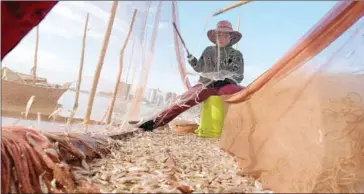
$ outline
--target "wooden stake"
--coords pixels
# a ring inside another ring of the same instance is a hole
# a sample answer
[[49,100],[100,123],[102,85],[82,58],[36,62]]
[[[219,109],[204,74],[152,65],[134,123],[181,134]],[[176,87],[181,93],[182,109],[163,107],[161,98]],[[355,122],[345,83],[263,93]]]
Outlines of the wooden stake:
[[130,37],[132,29],[134,24],[137,11],[138,10],[134,9],[131,21],[127,35],[122,47],[120,51],[119,63],[119,67],[116,79],[116,83],[114,89],[112,98],[108,111],[106,122],[106,124],[109,124],[111,120],[116,97],[116,93],[117,94],[121,76],[123,67],[123,60],[124,52]]
[[131,68],[132,64],[132,60],[135,46],[136,42],[134,38],[133,40],[133,44],[130,56],[129,65],[128,63],[128,68],[126,76],[126,80],[125,84],[126,83],[128,87],[125,95],[125,101],[127,102],[129,99],[130,88],[132,84],[132,81],[129,88],[128,83]]
[[32,71],[33,79],[33,84],[37,83],[36,82],[37,77],[36,73],[37,71],[37,61],[38,51],[39,35],[39,24],[36,28],[36,42],[35,49],[34,62],[33,67],[31,71]]
[[240,6],[248,3],[252,2],[251,0],[249,1],[241,1],[232,5],[226,7],[221,9],[213,14],[213,16],[216,16],[221,14],[227,11]]
[[102,49],[100,53],[99,60],[95,71],[92,88],[91,89],[87,108],[86,113],[84,120],[84,124],[86,124],[89,122],[92,110],[92,108],[94,100],[99,79],[103,65],[110,37],[115,17],[116,12],[118,5],[118,1],[114,0],[113,3],[110,16],[109,19],[108,25],[105,34]]
[[[237,19],[237,31],[239,31],[240,25],[240,16],[238,16]],[[239,45],[240,44],[236,43],[236,48],[234,49],[238,50],[239,48],[238,44]]]
[[78,104],[79,98],[80,89],[82,78],[83,67],[84,61],[84,55],[85,51],[86,39],[87,31],[88,27],[89,13],[87,13],[86,18],[84,29],[82,44],[81,56],[79,70],[78,75],[78,79],[75,93],[75,99],[73,109],[69,118],[68,117],[68,121],[67,125],[69,126],[70,125],[75,114],[78,108]]

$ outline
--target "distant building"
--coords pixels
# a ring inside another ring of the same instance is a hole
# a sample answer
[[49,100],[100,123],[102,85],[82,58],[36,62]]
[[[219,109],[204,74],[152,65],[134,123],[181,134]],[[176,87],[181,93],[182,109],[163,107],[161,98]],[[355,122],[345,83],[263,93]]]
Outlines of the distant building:
[[149,96],[148,100],[150,104],[156,104],[157,102],[157,90],[155,89],[150,89]]
[[167,92],[165,96],[165,103],[168,104],[174,103],[177,99],[177,94],[172,92]]
[[157,88],[156,96],[157,100],[156,104],[159,106],[163,104],[164,104],[164,97],[163,92],[158,89]]
[[131,84],[128,84],[124,82],[120,82],[119,84],[117,96],[118,98],[122,98],[127,99],[126,97],[130,94]]
[[175,93],[172,93],[171,102],[173,103],[177,101],[177,96],[179,96]]
[[144,101],[149,103],[149,99],[151,94],[152,89],[148,88],[145,88],[144,95],[143,99]]

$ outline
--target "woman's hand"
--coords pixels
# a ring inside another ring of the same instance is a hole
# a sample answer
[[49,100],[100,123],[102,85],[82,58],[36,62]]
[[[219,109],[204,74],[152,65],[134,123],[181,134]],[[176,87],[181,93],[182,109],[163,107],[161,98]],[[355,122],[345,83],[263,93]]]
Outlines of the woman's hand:
[[189,62],[193,60],[195,57],[193,55],[189,54],[187,57]]
[[222,87],[226,85],[233,84],[237,84],[230,81],[230,80],[226,78],[227,79],[214,81],[206,87],[211,88],[213,88]]

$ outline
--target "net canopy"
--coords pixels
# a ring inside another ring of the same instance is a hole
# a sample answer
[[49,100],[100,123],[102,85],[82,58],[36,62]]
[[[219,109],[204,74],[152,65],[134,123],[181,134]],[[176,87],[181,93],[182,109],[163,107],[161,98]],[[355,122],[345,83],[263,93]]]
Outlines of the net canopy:
[[[279,46],[279,39],[285,39],[284,35],[269,34],[272,45],[267,51],[263,45],[254,57],[260,57],[267,70],[259,72],[252,76],[253,65],[245,66],[245,80],[239,84],[247,87],[235,88],[235,94],[224,96],[227,111],[223,135],[221,139],[221,147],[235,155],[244,171],[258,174],[265,186],[279,192],[295,191],[318,192],[363,192],[364,174],[363,142],[364,114],[363,94],[364,72],[364,2],[342,2],[334,6],[323,18],[317,25],[305,24],[310,31],[288,51]],[[40,35],[37,74],[51,82],[65,82],[65,77],[76,86],[83,28],[87,11],[90,15],[86,38],[85,56],[79,104],[75,117],[83,118],[87,113],[87,102],[91,102],[91,120],[106,121],[108,111],[112,113],[112,123],[122,124],[116,130],[127,128],[127,121],[132,120],[141,121],[152,118],[169,106],[175,104],[183,114],[179,115],[174,113],[168,116],[171,121],[175,117],[198,122],[200,106],[189,107],[203,101],[201,93],[215,81],[220,81],[239,75],[223,69],[228,65],[218,57],[227,53],[224,49],[213,49],[214,58],[208,58],[215,66],[207,72],[194,69],[188,64],[186,50],[176,30],[172,24],[174,22],[178,31],[186,40],[187,46],[193,44],[197,45],[190,54],[198,60],[208,44],[207,33],[218,22],[211,18],[207,19],[205,26],[195,26],[202,29],[201,41],[191,42],[187,40],[186,32],[180,25],[179,3],[159,1],[75,2],[59,2],[39,26]],[[24,73],[31,69],[35,31],[34,30],[2,61],[7,68]],[[71,89],[59,101],[63,106],[60,115],[69,116],[74,102],[74,93]],[[264,52],[274,52],[284,56],[274,64],[264,59]],[[92,84],[96,76],[95,69],[102,67],[101,75],[97,85]],[[115,105],[111,110],[112,99],[115,83],[118,83]],[[96,99],[91,101],[90,93],[92,86],[97,86]],[[195,87],[200,76],[209,79],[198,87]],[[125,39],[128,39],[125,51],[119,54]],[[248,37],[253,37],[253,31],[244,28]],[[114,14],[104,10],[116,10],[114,21],[109,22]],[[115,79],[121,66],[121,80]],[[129,39],[128,34],[129,24],[133,23]],[[242,51],[250,50],[243,45],[239,45]],[[132,20],[133,10],[137,10],[134,22]],[[281,48],[282,54],[273,49]],[[193,11],[186,14],[194,15]]]
[[362,2],[354,3],[344,2],[338,4],[287,53],[271,68],[239,94],[225,98],[230,102],[221,143],[221,147],[236,156],[243,171],[260,178],[263,184],[277,192],[363,192],[363,173],[364,165],[363,154],[364,117],[363,90],[364,76],[363,72],[364,26],[364,6]]
[[[220,55],[227,52],[223,49],[216,49],[211,59],[216,67],[196,72],[188,62],[183,44],[177,32],[179,32],[191,54],[199,60],[206,47],[214,45],[206,36],[209,30],[216,28],[216,22],[221,19],[208,16],[199,20],[199,26],[194,26],[196,32],[189,32],[180,27],[180,14],[180,2],[150,2],[146,1],[130,2],[118,2],[114,19],[111,28],[109,40],[105,35],[110,18],[111,2],[99,2],[59,2],[39,25],[38,62],[37,75],[44,77],[50,82],[62,83],[72,81],[71,91],[66,92],[58,102],[63,106],[60,114],[66,117],[70,115],[74,102],[74,89],[77,85],[77,76],[80,61],[83,31],[87,13],[90,14],[85,38],[84,57],[81,85],[81,91],[75,117],[84,118],[87,113],[87,107],[90,100],[90,93],[95,77],[95,70],[102,64],[101,74],[97,84],[96,97],[92,104],[90,113],[92,120],[101,121],[106,121],[110,107],[112,94],[115,86],[120,60],[123,62],[120,83],[117,88],[116,100],[112,110],[112,122],[120,124],[127,120],[139,120],[143,118],[152,118],[167,107],[176,103],[182,106],[187,103],[190,98],[197,95],[214,81],[237,77],[234,72],[226,71],[228,64],[220,59]],[[3,64],[12,70],[16,70],[22,73],[27,73],[31,68],[30,61],[34,61],[34,57],[35,29],[4,59]],[[239,84],[247,86],[264,71],[251,70],[260,64],[249,64],[252,55],[259,56],[249,51],[252,50],[244,45],[245,35],[252,37],[252,33],[265,33],[247,30],[243,26],[243,36],[239,50],[250,55],[243,55],[249,61],[244,69],[244,80]],[[198,120],[201,106],[197,105],[177,117],[187,120]],[[203,85],[192,92],[183,96],[179,96],[198,83],[200,75],[208,79]],[[135,17],[122,59],[119,57],[121,49],[127,38],[134,10],[136,10]],[[240,11],[234,12],[234,16],[243,16],[249,22],[249,13],[247,8],[244,12]],[[262,59],[265,69],[271,66],[266,59]],[[271,41],[281,38],[281,35],[270,35]],[[267,51],[260,47],[262,51],[256,50],[262,55]],[[233,22],[235,31],[240,23]],[[310,24],[305,24],[307,31],[315,21]],[[281,55],[288,48],[280,48]],[[237,49],[239,42],[231,46]],[[178,31],[172,26],[173,21],[175,23]],[[269,15],[261,21],[269,19]],[[199,41],[192,43],[190,39]],[[263,5],[250,4],[258,7]],[[195,25],[193,21],[186,22]],[[298,32],[297,37],[304,32]],[[267,31],[263,27],[260,31]],[[268,41],[265,37],[259,38]],[[195,38],[190,38],[192,33]],[[100,59],[103,54],[105,59]],[[208,1],[202,5],[208,5]],[[181,10],[186,11],[185,6]],[[192,12],[190,17],[194,17]],[[294,39],[290,41],[294,43]],[[102,47],[107,42],[106,46]]]

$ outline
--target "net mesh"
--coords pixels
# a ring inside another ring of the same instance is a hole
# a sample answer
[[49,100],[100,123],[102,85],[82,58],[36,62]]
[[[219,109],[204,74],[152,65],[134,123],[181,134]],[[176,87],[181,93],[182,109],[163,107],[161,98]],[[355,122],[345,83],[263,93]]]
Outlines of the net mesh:
[[[363,69],[364,30],[363,9],[363,4],[340,3],[336,6],[312,31],[271,69],[264,74],[248,87],[244,94],[230,98],[230,102],[223,134],[221,141],[221,147],[236,156],[243,170],[261,179],[263,184],[277,192],[363,192],[364,175],[363,166],[363,145],[364,110],[362,86],[364,82]],[[307,44],[315,33],[322,37]],[[321,44],[330,46],[319,52]],[[335,32],[331,31],[330,25],[335,27]],[[261,88],[255,91],[260,83]],[[343,34],[335,34],[342,30]],[[349,13],[347,7],[351,7]],[[277,70],[279,66],[283,68]]]
[[[263,74],[246,88],[242,87],[232,87],[224,91],[208,89],[214,81],[223,80],[239,75],[223,70],[227,64],[218,57],[226,52],[222,49],[214,50],[216,57],[210,59],[217,68],[206,72],[200,71],[192,75],[187,72],[186,52],[177,31],[184,35],[179,23],[178,2],[150,1],[133,2],[119,2],[101,77],[91,119],[98,121],[105,121],[107,112],[110,108],[110,92],[114,86],[119,57],[119,51],[126,37],[126,32],[131,21],[133,9],[138,11],[123,58],[123,66],[121,80],[112,117],[112,123],[121,125],[111,131],[120,131],[132,127],[126,121],[132,120],[141,123],[150,119],[162,126],[175,118],[198,122],[201,104],[209,95],[223,95],[239,92],[234,95],[225,97],[227,112],[223,135],[221,139],[221,147],[235,155],[244,171],[258,174],[266,187],[278,192],[296,191],[305,192],[363,192],[364,174],[363,151],[364,105],[362,101],[364,77],[364,37],[363,2],[343,3],[335,7],[308,33],[315,36],[304,36],[274,67]],[[72,7],[82,13],[91,12],[87,39],[82,90],[90,90],[92,80],[109,16],[102,8],[111,9],[111,2],[78,2],[60,2],[39,27],[41,36],[39,45],[42,49],[42,41],[53,41],[53,36],[42,36],[42,31],[67,38],[81,37],[83,17],[72,13],[67,7]],[[44,48],[59,53],[63,48],[44,47],[39,54],[38,75],[43,76],[58,74],[68,75],[74,84],[77,77],[77,65],[68,66],[64,69],[54,69],[50,62],[58,67],[79,63],[66,57],[63,64],[58,63],[56,55],[44,52]],[[31,48],[19,46],[3,61],[10,69],[17,64],[30,67],[28,63],[33,57]],[[73,105],[73,93],[67,93],[59,100],[64,104],[58,114],[68,117]],[[83,92],[75,117],[84,118],[89,93]],[[79,22],[76,26],[56,19],[56,15],[71,18]],[[209,81],[197,86],[192,80],[201,76],[209,79]],[[62,50],[68,54],[79,53],[80,48],[69,48]],[[64,126],[50,127],[39,122],[37,127],[42,128],[64,129]],[[25,38],[23,42],[33,42],[32,33]],[[159,90],[161,85],[168,85],[170,91]],[[329,20],[334,14],[341,22]],[[174,87],[184,88],[178,92],[172,91]],[[195,55],[198,61],[203,50]],[[94,129],[99,132],[104,129],[99,126]],[[168,69],[169,74],[162,73],[164,69]],[[176,24],[177,30],[173,28],[172,21]],[[33,108],[29,111],[43,112]],[[52,81],[60,81],[55,78],[48,78]],[[350,10],[352,16],[345,15]],[[208,33],[205,26],[204,36]],[[344,33],[338,38],[332,37]],[[75,123],[72,128],[79,128]],[[324,41],[325,37],[332,41]],[[73,40],[68,40],[71,46]],[[322,28],[331,28],[326,31]],[[19,58],[19,53],[24,57]]]

